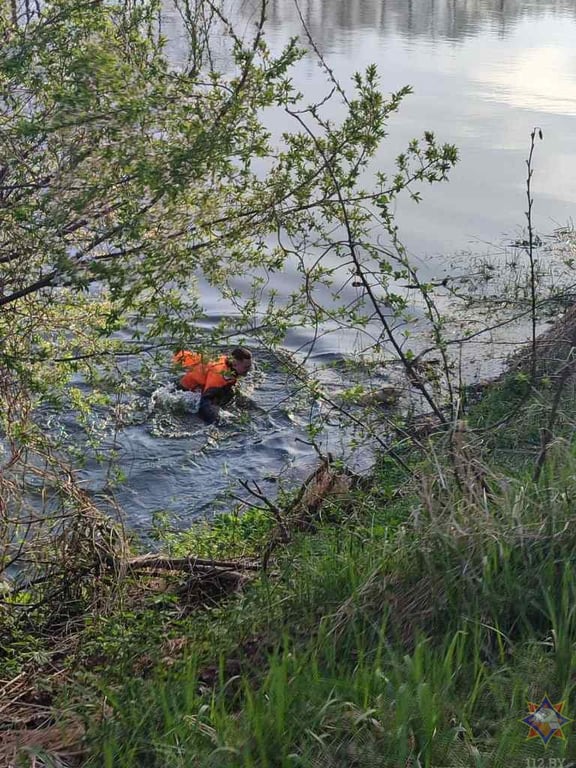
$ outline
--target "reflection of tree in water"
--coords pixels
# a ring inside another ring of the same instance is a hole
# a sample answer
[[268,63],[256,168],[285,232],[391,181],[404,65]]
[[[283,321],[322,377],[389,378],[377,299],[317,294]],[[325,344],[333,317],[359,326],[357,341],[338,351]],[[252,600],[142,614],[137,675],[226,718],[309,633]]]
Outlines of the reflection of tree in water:
[[[571,13],[576,16],[576,5],[568,0],[297,0],[301,12],[310,31],[318,43],[330,44],[331,35],[338,31],[365,28],[376,30],[396,31],[410,37],[442,38],[456,40],[476,35],[487,22],[494,26],[503,34],[507,34],[511,27],[520,20],[548,13]],[[299,19],[294,0],[269,0],[268,20],[273,27],[287,26]],[[244,0],[243,4],[245,12],[258,0]]]

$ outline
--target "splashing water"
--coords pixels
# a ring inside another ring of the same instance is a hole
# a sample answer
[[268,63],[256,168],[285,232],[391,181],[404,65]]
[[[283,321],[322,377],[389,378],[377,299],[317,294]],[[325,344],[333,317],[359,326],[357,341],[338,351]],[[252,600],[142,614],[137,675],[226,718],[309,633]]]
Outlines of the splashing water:
[[150,400],[150,407],[152,412],[159,412],[166,411],[181,412],[195,415],[198,411],[202,393],[199,391],[178,390],[174,382],[157,388],[152,394]]
[[[201,394],[177,389],[173,368],[167,365],[143,372],[128,370],[131,385],[123,390],[111,413],[103,409],[97,427],[98,436],[105,446],[113,449],[114,474],[110,472],[110,462],[91,454],[86,457],[82,478],[86,489],[99,498],[108,499],[112,493],[115,507],[123,511],[130,526],[147,537],[154,513],[168,514],[174,527],[187,526],[192,519],[202,517],[211,518],[219,511],[229,511],[235,503],[239,480],[256,480],[272,499],[282,483],[292,484],[305,477],[317,460],[316,450],[310,445],[309,425],[322,422],[318,404],[306,388],[306,373],[289,354],[274,354],[258,348],[255,353],[255,363],[249,375],[241,378],[235,388],[237,395],[217,424],[206,425],[197,414]],[[322,450],[339,455],[342,444],[346,450],[350,433],[339,424],[329,424],[326,433],[316,438]],[[76,442],[85,453],[85,431],[73,411],[66,415],[67,443]],[[349,384],[349,370],[330,367],[325,373],[335,391]]]
[[[187,391],[178,389],[176,383],[170,382],[159,387],[151,394],[149,404],[149,429],[151,434],[156,437],[183,438],[197,437],[200,433],[204,435],[206,444],[210,445],[214,440],[213,429],[207,430],[205,424],[197,417],[201,396],[201,391]],[[249,396],[266,380],[266,374],[262,370],[256,369],[244,378],[240,379],[235,389],[238,395],[243,399],[248,401],[248,405],[254,405]],[[220,409],[220,426],[233,426],[242,421],[242,410],[232,405],[232,411]]]

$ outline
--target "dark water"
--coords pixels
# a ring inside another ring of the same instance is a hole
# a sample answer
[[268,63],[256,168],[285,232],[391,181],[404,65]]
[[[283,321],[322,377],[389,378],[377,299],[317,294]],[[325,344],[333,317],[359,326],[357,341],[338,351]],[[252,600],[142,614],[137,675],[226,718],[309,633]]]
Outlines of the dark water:
[[[516,237],[525,223],[525,164],[531,130],[539,125],[545,140],[537,146],[533,184],[535,226],[543,233],[568,223],[576,206],[576,4],[573,0],[301,0],[268,0],[268,42],[276,52],[294,35],[304,36],[300,15],[336,76],[346,85],[354,71],[376,62],[384,91],[395,91],[407,84],[414,89],[390,124],[388,136],[371,169],[391,169],[394,157],[412,138],[432,129],[440,140],[458,145],[461,159],[448,184],[424,190],[424,201],[418,206],[406,201],[398,204],[397,215],[403,241],[425,274],[435,274],[452,261],[465,270],[472,257],[504,239]],[[300,471],[315,460],[313,450],[302,442],[305,424],[316,417],[306,404],[284,400],[294,383],[272,368],[253,390],[256,402],[265,410],[243,425],[226,427],[213,436],[198,424],[188,436],[170,437],[169,430],[158,430],[150,417],[119,432],[118,439],[126,481],[116,493],[130,521],[145,529],[154,511],[167,510],[183,521],[229,504],[226,493],[237,488],[237,477],[258,479],[272,489],[283,472]],[[350,356],[360,342],[356,334],[336,332],[313,347],[308,367]],[[312,52],[294,70],[294,84],[310,100],[326,93],[326,78]],[[170,40],[170,53],[175,63],[185,57],[185,43],[177,12],[166,8],[163,30]],[[253,0],[235,0],[228,5],[248,35],[257,17]],[[204,291],[209,326],[231,310],[215,293]],[[303,328],[288,337],[286,347],[297,354],[310,351],[310,332]],[[297,286],[297,274],[286,271],[279,289],[287,294]],[[273,113],[265,118],[274,134],[291,127]],[[89,474],[95,490],[102,484],[102,472]],[[335,103],[333,118],[341,114]]]
[[[256,359],[255,370],[237,386],[248,402],[240,407],[232,405],[220,424],[207,426],[194,414],[183,409],[180,395],[172,389],[173,373],[168,366],[157,369],[151,378],[143,380],[134,364],[130,386],[118,400],[113,415],[106,408],[95,416],[89,430],[79,428],[75,413],[46,419],[46,427],[53,432],[57,422],[68,445],[72,443],[84,451],[87,462],[83,472],[84,486],[105,508],[111,503],[129,526],[147,535],[156,513],[168,513],[172,525],[181,527],[195,517],[211,518],[216,512],[229,511],[239,498],[250,498],[237,481],[257,481],[260,491],[274,498],[281,486],[288,486],[307,475],[318,457],[309,442],[307,427],[318,420],[321,407],[307,396],[303,383],[306,379],[305,371],[294,364],[293,357],[277,356],[253,347]],[[371,450],[350,451],[348,445],[352,430],[346,432],[333,420],[318,441],[323,449],[348,457],[359,470],[371,462]],[[319,373],[327,392],[337,393],[349,377],[337,369],[324,368]],[[103,455],[113,450],[118,454],[113,462],[97,460],[86,442],[89,432],[97,435]],[[376,387],[384,381],[386,373],[371,374]],[[125,477],[119,481],[116,473],[119,468]],[[324,416],[331,416],[323,406]],[[75,385],[85,389],[81,381]]]

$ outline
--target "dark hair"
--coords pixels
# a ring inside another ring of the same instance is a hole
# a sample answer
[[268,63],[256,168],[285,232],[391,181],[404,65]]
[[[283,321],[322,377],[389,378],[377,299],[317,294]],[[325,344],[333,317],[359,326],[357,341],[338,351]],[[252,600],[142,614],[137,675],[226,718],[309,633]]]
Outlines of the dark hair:
[[233,349],[230,356],[236,361],[247,360],[251,360],[252,356],[251,352],[247,349],[243,347],[238,347]]

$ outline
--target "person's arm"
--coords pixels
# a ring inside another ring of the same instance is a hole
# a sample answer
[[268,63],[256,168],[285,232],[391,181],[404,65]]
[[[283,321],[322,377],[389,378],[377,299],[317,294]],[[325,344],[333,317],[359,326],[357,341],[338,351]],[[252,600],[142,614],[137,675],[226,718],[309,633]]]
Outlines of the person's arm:
[[228,404],[232,399],[234,394],[233,389],[234,382],[224,386],[214,387],[204,390],[200,401],[198,414],[208,425],[217,422],[219,418],[220,407]]
[[200,400],[198,414],[203,421],[207,424],[217,423],[220,415],[220,409],[212,400],[212,399],[203,395]]

